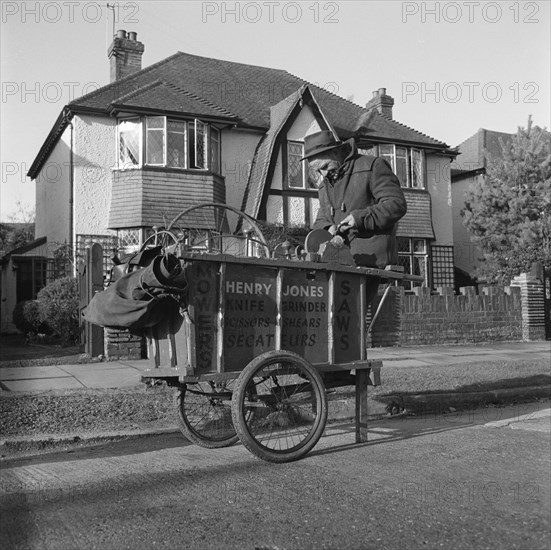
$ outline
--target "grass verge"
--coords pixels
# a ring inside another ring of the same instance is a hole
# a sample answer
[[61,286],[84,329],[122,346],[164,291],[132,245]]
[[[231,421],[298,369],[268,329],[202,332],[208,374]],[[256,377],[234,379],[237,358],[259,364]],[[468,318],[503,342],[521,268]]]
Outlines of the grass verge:
[[[31,437],[67,434],[80,436],[93,433],[171,427],[176,425],[172,403],[173,389],[162,386],[148,387],[144,385],[133,389],[56,391],[31,394],[3,393],[0,398],[0,433],[2,438],[15,437]],[[496,361],[437,367],[384,367],[382,371],[382,385],[369,390],[369,397],[376,398],[394,394],[407,395],[423,393],[471,392],[510,388],[546,385],[551,383],[551,366],[544,360],[524,361]],[[352,388],[340,388],[330,398],[337,399],[344,394],[351,393]]]

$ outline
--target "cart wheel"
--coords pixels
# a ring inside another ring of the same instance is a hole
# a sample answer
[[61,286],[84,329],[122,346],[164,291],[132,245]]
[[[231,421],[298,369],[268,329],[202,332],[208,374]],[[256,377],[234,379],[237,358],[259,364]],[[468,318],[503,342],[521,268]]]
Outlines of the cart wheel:
[[241,257],[251,256],[269,258],[271,253],[264,235],[255,220],[243,212],[228,205],[217,203],[202,203],[188,208],[176,216],[169,225],[168,230],[173,231],[177,224],[184,234],[183,243],[187,251],[217,253],[228,254]]
[[292,352],[276,350],[262,354],[249,363],[237,380],[232,401],[232,415],[235,428],[241,441],[248,450],[260,458],[272,462],[290,462],[303,456],[315,446],[324,431],[327,418],[327,401],[323,381],[315,369],[302,357]]
[[147,237],[140,248],[140,252],[153,247],[160,246],[164,249],[168,248],[172,246],[176,246],[179,242],[179,238],[173,231],[165,230],[161,230]]
[[187,439],[199,445],[208,448],[218,448],[230,446],[239,440],[232,422],[231,409],[231,403],[233,379],[220,384],[205,381],[186,385],[181,389],[176,390],[174,397],[174,402],[177,412],[178,426]]

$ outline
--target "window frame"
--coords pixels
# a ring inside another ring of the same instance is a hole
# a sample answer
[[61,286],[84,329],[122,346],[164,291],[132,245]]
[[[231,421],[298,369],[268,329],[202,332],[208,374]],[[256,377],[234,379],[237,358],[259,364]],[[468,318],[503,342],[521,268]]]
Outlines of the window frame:
[[[144,147],[143,138],[143,126],[142,117],[137,116],[133,117],[126,117],[117,119],[117,134],[116,149],[117,167],[122,170],[141,168],[143,165],[143,151]],[[128,122],[132,122],[137,120],[138,150],[138,158],[136,164],[129,164],[126,162],[122,162],[121,157],[121,123]]]
[[[289,160],[291,156],[299,156],[299,164],[301,162],[300,158],[303,158],[304,154],[304,142],[293,140],[287,140],[286,144],[287,152],[287,165],[286,184],[286,188],[293,191],[300,190],[308,190],[309,188],[307,184],[308,182],[308,172],[305,165],[308,163],[302,162],[301,170],[302,178],[302,186],[291,186],[290,181],[291,181],[289,169],[290,165],[290,161]],[[302,152],[297,155],[296,153],[291,153],[290,148],[291,145],[299,146]]]
[[[221,174],[221,136],[222,134],[220,129],[212,125],[209,125],[209,131],[210,135],[209,146],[210,153],[209,160],[209,168],[213,173]],[[212,150],[213,144],[217,144],[215,150]],[[216,138],[212,137],[215,133]],[[216,166],[213,165],[216,161]]]
[[[150,166],[157,168],[163,168],[181,170],[194,170],[211,171],[221,175],[221,131],[210,123],[197,119],[182,119],[170,117],[163,115],[140,116],[124,117],[117,119],[117,138],[116,147],[117,169],[123,170],[128,169],[139,169]],[[136,164],[130,164],[121,158],[121,135],[122,137],[121,126],[125,122],[135,122],[138,126],[138,159]],[[169,145],[169,127],[171,122],[184,123],[184,166],[176,166],[169,163],[168,153]],[[163,138],[162,145],[162,163],[148,162],[150,153],[149,132],[157,132],[162,131]],[[203,143],[202,151],[203,161],[201,166],[196,163],[198,149],[197,145],[202,139]],[[162,118],[163,122],[162,128],[148,128],[148,121]],[[211,132],[216,132],[217,140],[211,140]],[[211,166],[214,158],[217,166]],[[193,143],[192,145],[190,138],[193,131]],[[193,160],[191,156],[191,149],[193,145]],[[214,144],[216,151],[211,150]],[[201,135],[201,140],[196,138]]]
[[[300,168],[302,172],[302,186],[291,186],[290,181],[289,162],[291,154],[301,160],[304,156],[304,142],[292,139],[286,139],[280,143],[279,150],[282,162],[282,184],[280,189],[270,189],[270,196],[276,196],[281,197],[281,223],[287,226],[299,229],[308,229],[312,227],[319,207],[318,191],[310,177],[308,162],[298,160],[301,164]],[[302,201],[300,221],[297,216],[293,216],[293,201]],[[290,152],[290,145],[300,146],[300,152]]]
[[[145,160],[144,165],[149,166],[160,166],[167,167],[167,117],[161,116],[144,116],[145,124],[144,128],[145,136]],[[155,132],[162,133],[162,163],[154,163],[149,161],[150,150],[149,135],[150,132]],[[149,127],[149,122],[155,120],[162,120],[162,127],[157,128],[155,127]]]
[[[388,161],[394,173],[400,179],[396,169],[397,163],[397,149],[406,149],[406,182],[399,181],[402,188],[413,189],[426,189],[427,187],[425,166],[426,160],[425,150],[417,147],[410,147],[398,144],[390,143],[380,143],[373,146],[371,150],[374,155],[383,158]],[[414,153],[420,153],[420,185],[413,185],[414,164],[413,159]],[[392,147],[392,152],[382,152],[381,147]]]
[[[430,278],[430,248],[428,239],[417,237],[397,237],[397,244],[398,264],[406,267],[404,263],[400,262],[400,258],[408,258],[409,262],[409,272],[406,268],[406,273],[411,274],[415,274],[415,259],[423,259],[424,267],[421,271],[425,278],[424,283],[416,283],[408,281],[404,281],[404,287],[410,291],[415,286],[429,287],[431,283]],[[408,251],[400,250],[400,241],[408,241]],[[423,244],[423,251],[416,251],[415,246],[415,241],[422,242]]]

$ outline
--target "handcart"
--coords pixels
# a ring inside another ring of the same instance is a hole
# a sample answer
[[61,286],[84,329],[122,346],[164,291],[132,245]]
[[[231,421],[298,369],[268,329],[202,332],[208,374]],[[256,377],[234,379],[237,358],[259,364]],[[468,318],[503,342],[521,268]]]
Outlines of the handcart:
[[255,257],[231,253],[221,245],[208,247],[172,246],[179,258],[188,287],[187,298],[179,313],[168,316],[147,332],[151,367],[143,373],[143,380],[148,382],[161,380],[176,388],[175,401],[180,429],[189,440],[204,447],[215,448],[232,445],[238,440],[257,457],[272,462],[288,462],[302,457],[314,447],[322,435],[328,416],[327,387],[356,384],[356,442],[367,441],[367,386],[380,384],[381,361],[371,361],[366,356],[366,298],[370,285],[391,284],[404,279],[419,280],[402,272],[344,265],[334,261],[322,262],[312,254],[303,254],[300,260],[290,258],[290,254],[273,257],[268,253]]

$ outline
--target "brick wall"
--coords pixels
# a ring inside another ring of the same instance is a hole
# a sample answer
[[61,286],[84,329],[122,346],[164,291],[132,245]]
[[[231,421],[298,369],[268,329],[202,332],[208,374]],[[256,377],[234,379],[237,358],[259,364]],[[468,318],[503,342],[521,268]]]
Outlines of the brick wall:
[[146,347],[144,338],[130,334],[127,330],[121,330],[105,329],[105,342],[106,358],[108,361],[127,360],[133,360],[146,358]]
[[[480,295],[476,295],[473,287],[463,287],[461,295],[454,295],[453,288],[440,288],[437,294],[432,294],[428,288],[416,288],[414,295],[406,294],[402,287],[393,287],[383,305],[372,331],[371,340],[373,347],[384,347],[388,346],[457,343],[469,343],[519,340],[523,340],[523,326],[521,293],[519,288],[505,287],[484,287]],[[380,292],[374,303],[375,309],[380,302],[382,296]]]

